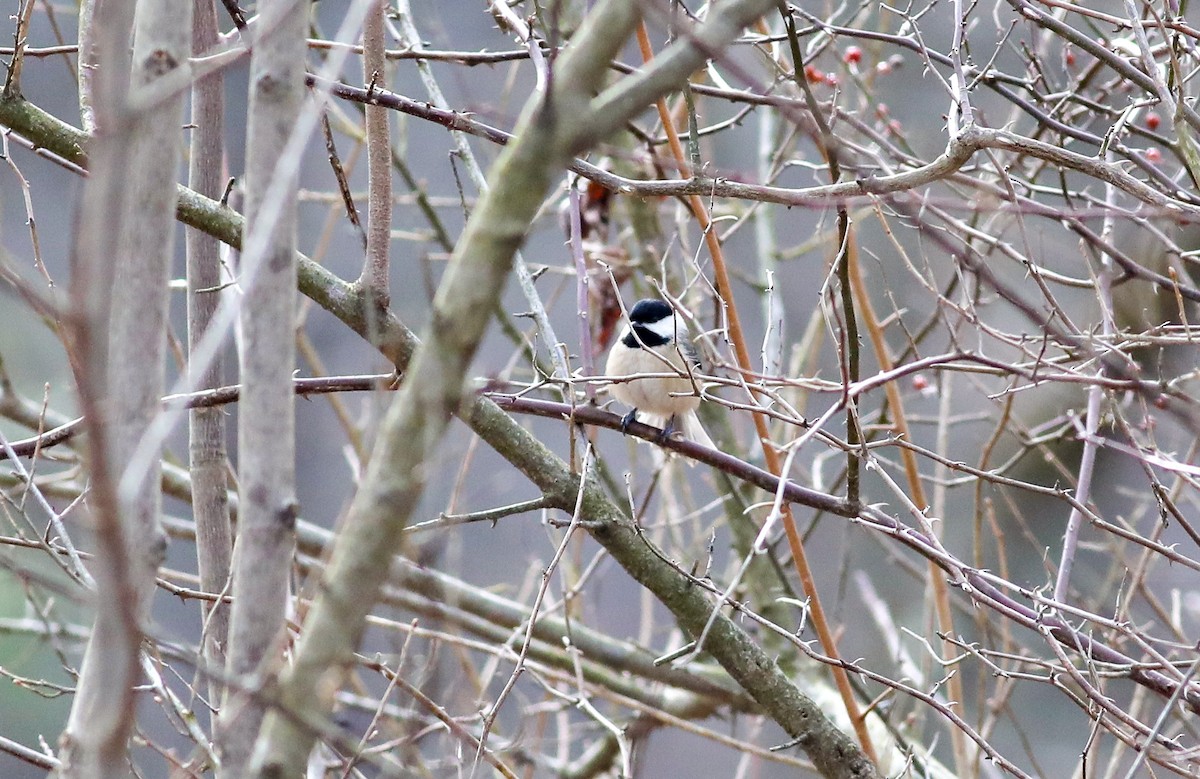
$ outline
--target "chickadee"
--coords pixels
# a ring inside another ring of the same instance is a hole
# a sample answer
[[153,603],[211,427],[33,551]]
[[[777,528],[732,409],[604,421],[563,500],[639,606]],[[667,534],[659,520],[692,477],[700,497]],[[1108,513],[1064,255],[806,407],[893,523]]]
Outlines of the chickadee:
[[[618,400],[633,408],[623,419],[623,427],[635,421],[641,411],[645,423],[663,428],[664,437],[677,430],[684,437],[709,448],[716,448],[695,413],[700,401],[690,374],[700,368],[698,356],[689,342],[679,337],[686,334],[686,329],[672,308],[662,300],[644,299],[637,302],[629,312],[629,323],[610,352],[604,373],[612,379],[644,374],[661,374],[657,377],[641,378],[611,384],[611,392]],[[673,373],[677,376],[660,376]]]

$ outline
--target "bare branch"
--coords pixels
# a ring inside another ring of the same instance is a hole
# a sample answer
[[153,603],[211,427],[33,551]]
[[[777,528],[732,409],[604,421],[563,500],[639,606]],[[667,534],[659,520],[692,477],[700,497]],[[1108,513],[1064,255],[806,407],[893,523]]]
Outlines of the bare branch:
[[[239,525],[234,553],[227,671],[252,689],[263,685],[276,672],[284,647],[296,514],[294,397],[290,389],[295,362],[296,270],[296,168],[279,154],[287,145],[301,109],[307,5],[293,0],[270,0],[261,3],[251,64],[246,185],[246,243],[263,245],[261,265],[240,279],[241,377],[244,386],[238,430],[239,468]],[[223,776],[244,776],[264,712],[261,703],[228,690],[222,705],[217,742]]]

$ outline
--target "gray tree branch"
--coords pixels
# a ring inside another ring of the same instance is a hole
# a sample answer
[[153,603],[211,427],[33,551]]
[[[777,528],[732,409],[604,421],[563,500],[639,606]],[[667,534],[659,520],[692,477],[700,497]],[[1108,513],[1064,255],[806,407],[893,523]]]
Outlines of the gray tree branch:
[[[232,541],[228,502],[225,415],[217,408],[196,408],[189,413],[189,446],[198,565],[202,589],[211,592],[223,592],[229,583]],[[192,90],[191,146],[189,157],[189,188],[215,201],[223,193],[224,119],[223,84],[218,74],[197,79]],[[188,334],[189,354],[197,349],[217,310],[221,280],[219,240],[199,229],[187,229]],[[206,625],[203,647],[206,664],[219,668],[225,667],[230,608],[222,602],[203,607]],[[200,55],[216,44],[219,32],[215,0],[194,0],[193,54]],[[218,354],[204,372],[190,376],[190,384],[197,389],[220,387],[224,378],[224,359]],[[219,685],[211,684],[210,697],[217,701],[221,695]]]
[[[85,201],[81,242],[95,244],[78,250],[80,265],[91,267],[89,297],[110,299],[101,310],[86,306],[89,346],[81,356],[93,382],[106,370],[95,420],[111,432],[97,437],[108,445],[93,454],[93,466],[103,463],[107,472],[98,473],[101,494],[115,488],[117,523],[98,522],[108,553],[99,555],[97,614],[63,742],[62,775],[69,777],[115,777],[128,775],[125,752],[134,717],[133,687],[138,676],[141,624],[146,619],[157,570],[165,553],[165,535],[161,529],[161,451],[140,453],[140,442],[159,411],[165,380],[166,324],[176,193],[175,175],[181,150],[180,122],[183,96],[158,103],[151,111],[129,111],[130,97],[184,66],[190,49],[192,0],[138,3],[134,20],[132,67],[125,65],[126,20],[104,3],[96,19],[101,39],[97,43],[99,75],[93,77],[96,88],[97,166]],[[101,235],[108,235],[116,244],[106,248]],[[98,271],[111,264],[111,277]],[[97,350],[103,337],[109,338],[102,352]]]
[[[280,155],[293,131],[304,96],[303,79],[308,3],[293,0],[265,0],[260,5],[250,69],[250,97],[247,134],[246,195],[246,244],[258,241],[265,247],[261,257],[249,258],[240,279],[241,381],[243,388],[238,430],[240,510],[232,586],[234,598],[229,625],[228,673],[250,689],[260,689],[277,670],[283,651],[296,518],[294,397],[290,389],[295,362],[296,211],[297,167]],[[243,777],[264,712],[260,700],[228,691],[222,704],[217,741],[222,776]]]

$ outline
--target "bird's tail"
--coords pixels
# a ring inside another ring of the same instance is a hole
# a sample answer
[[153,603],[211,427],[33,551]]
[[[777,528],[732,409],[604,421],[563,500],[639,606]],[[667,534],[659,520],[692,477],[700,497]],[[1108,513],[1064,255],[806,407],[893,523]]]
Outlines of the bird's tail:
[[[667,425],[673,421],[673,433],[703,446],[713,449],[717,448],[703,426],[695,410],[673,416],[661,416],[643,412],[639,415],[641,421],[651,426],[666,429]],[[665,462],[667,457],[673,454],[656,446],[654,450],[655,464],[659,466]],[[688,458],[684,458],[688,465],[694,467],[697,462]]]
[[717,448],[703,426],[695,410],[682,414],[677,417],[680,431],[684,437],[696,443],[711,449]]

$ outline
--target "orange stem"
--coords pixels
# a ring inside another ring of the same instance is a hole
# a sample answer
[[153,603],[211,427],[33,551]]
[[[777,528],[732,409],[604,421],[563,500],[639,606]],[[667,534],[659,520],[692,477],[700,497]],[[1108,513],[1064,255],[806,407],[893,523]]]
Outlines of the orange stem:
[[[729,332],[739,369],[745,374],[751,370],[751,363],[721,246],[702,198],[696,194],[687,198],[689,207],[702,229],[706,245],[712,258],[718,292],[726,304]],[[809,600],[809,613],[824,652],[837,663],[840,659],[834,638],[820,600],[804,547],[789,504],[785,502],[782,507],[782,518],[791,554],[804,591]],[[835,663],[831,668],[838,689],[863,750],[872,763],[879,764],[865,724],[865,720],[854,694],[844,667]],[[778,452],[770,443],[766,413],[756,412],[753,417],[767,469],[775,476],[781,476],[781,465]],[[657,108],[673,154],[681,171],[689,171],[687,159],[665,99],[657,100]],[[638,44],[644,61],[649,62],[654,56],[645,26],[642,22],[637,29]]]
[[[862,314],[881,372],[886,373],[894,367],[884,336],[861,274],[857,253],[852,248],[849,255],[851,285],[858,309]],[[943,641],[943,650],[951,657],[958,651],[952,641],[955,633],[948,586],[940,569],[931,561],[927,567],[939,629],[946,637]],[[913,504],[922,512],[929,506],[921,480],[915,454],[908,447],[900,447],[900,453]],[[895,381],[885,384],[885,391],[894,421],[892,426],[897,435],[906,440],[911,440],[902,398]],[[957,772],[964,776],[968,775],[970,758],[965,734],[958,727],[951,727],[951,737]],[[951,702],[961,704],[964,693],[961,678],[953,673],[947,680],[947,693]],[[892,234],[880,209],[875,211],[885,230]]]

